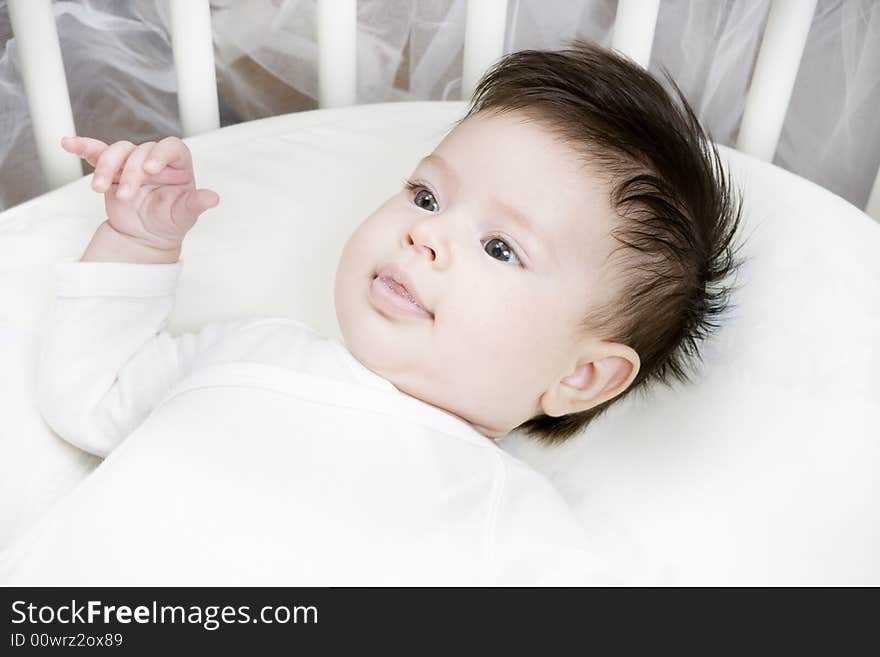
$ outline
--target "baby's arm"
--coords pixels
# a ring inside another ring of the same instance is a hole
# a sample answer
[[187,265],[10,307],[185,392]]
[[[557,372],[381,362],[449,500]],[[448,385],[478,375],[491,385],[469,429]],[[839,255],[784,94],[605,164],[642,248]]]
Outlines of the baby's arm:
[[[172,307],[181,266],[179,258],[183,237],[203,211],[218,204],[215,192],[195,189],[189,150],[176,137],[136,147],[126,141],[107,146],[93,139],[67,138],[62,146],[96,164],[93,188],[105,192],[108,220],[99,226],[80,261],[59,263],[55,266],[57,297],[49,313],[42,339],[37,378],[38,404],[45,421],[63,438],[89,452],[105,456],[141,423],[165,393],[191,365],[196,355],[217,341],[234,323],[211,324],[195,335],[171,336],[164,330]],[[157,159],[159,167],[144,167],[147,159]],[[126,184],[131,189],[128,194],[120,192]]]

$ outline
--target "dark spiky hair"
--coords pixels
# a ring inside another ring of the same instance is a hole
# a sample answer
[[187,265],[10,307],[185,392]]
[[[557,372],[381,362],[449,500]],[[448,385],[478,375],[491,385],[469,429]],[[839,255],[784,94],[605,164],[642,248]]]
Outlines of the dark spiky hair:
[[619,243],[609,258],[619,275],[620,290],[605,306],[590,308],[580,326],[582,330],[632,347],[641,359],[638,374],[625,391],[591,409],[557,417],[537,415],[516,428],[546,444],[557,444],[572,436],[617,401],[655,381],[671,387],[673,381],[690,382],[688,369],[702,359],[698,345],[716,329],[734,288],[723,284],[742,264],[731,245],[741,220],[742,204],[722,166],[719,154],[669,73],[662,70],[678,97],[678,105],[653,76],[623,55],[576,38],[560,51],[523,50],[505,56],[484,74],[473,93],[467,113],[458,123],[478,112],[521,112],[563,139],[606,180],[618,222],[611,234]]

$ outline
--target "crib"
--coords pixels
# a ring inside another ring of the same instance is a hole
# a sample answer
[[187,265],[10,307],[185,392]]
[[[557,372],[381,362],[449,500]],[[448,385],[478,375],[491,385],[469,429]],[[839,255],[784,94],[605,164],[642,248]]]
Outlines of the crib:
[[[56,148],[62,136],[76,133],[50,0],[9,0],[9,6],[14,32],[21,41],[22,72],[32,116],[39,157],[50,190],[82,176],[79,159]],[[757,60],[736,146],[737,150],[769,162],[775,152],[817,0],[774,0]],[[209,1],[171,2],[172,36],[179,93],[178,100],[183,136],[191,136],[220,128]],[[349,106],[355,103],[356,61],[356,0],[317,0],[317,24],[319,48],[319,106],[323,108]],[[462,100],[468,100],[481,74],[503,54],[505,16],[508,10],[508,0],[469,0],[467,10],[462,87]],[[660,0],[619,0],[612,46],[647,69]],[[864,212],[880,220],[880,173],[879,169]]]
[[[549,477],[595,535],[597,550],[640,582],[662,584],[879,584],[880,573],[880,393],[872,378],[880,366],[880,224],[880,174],[879,170],[863,210],[772,163],[817,0],[774,0],[755,66],[735,149],[719,147],[729,171],[744,193],[752,243],[743,294],[725,327],[705,345],[703,371],[697,384],[624,401],[580,438],[554,449],[539,447],[514,434],[503,441],[506,448]],[[356,223],[351,218],[385,198],[409,165],[434,146],[462,111],[481,74],[502,55],[507,0],[468,1],[462,77],[462,101],[356,105],[356,0],[317,0],[319,110],[220,128],[209,0],[171,0],[172,35],[181,125],[203,185],[230,190],[231,201],[195,231],[171,329],[194,330],[208,319],[272,313],[301,317],[326,334],[339,334],[329,301],[334,257]],[[4,397],[11,410],[0,419],[3,472],[1,547],[67,494],[98,465],[98,460],[60,441],[39,419],[30,391],[42,317],[52,296],[47,272],[55,259],[80,253],[101,217],[101,201],[90,190],[79,159],[58,148],[62,136],[76,134],[50,0],[9,0],[8,7],[21,54],[22,72],[47,193],[0,214],[0,291],[6,303],[0,319]],[[612,46],[647,68],[660,0],[619,0]],[[296,227],[298,238],[310,247],[290,256],[269,238],[240,241],[237,218],[252,210],[245,201],[251,192],[265,195],[257,221],[272,236]],[[353,180],[351,190],[364,198],[327,213],[320,200],[333,186],[317,174],[376,166],[376,180]],[[306,268],[319,283],[288,291],[279,284]],[[262,159],[260,180],[242,177],[238,159]],[[283,167],[311,173],[292,183],[276,172]],[[271,146],[281,142],[309,152],[280,155]],[[219,267],[216,253],[233,254],[238,261]],[[262,295],[235,288],[238,280],[248,280]],[[306,216],[329,216],[321,226],[306,225]]]

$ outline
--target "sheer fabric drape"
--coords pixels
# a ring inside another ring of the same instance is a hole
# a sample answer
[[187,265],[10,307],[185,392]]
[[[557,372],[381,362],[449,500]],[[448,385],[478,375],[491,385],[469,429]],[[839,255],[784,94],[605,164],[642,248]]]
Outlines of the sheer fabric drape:
[[[880,3],[875,0],[819,0],[774,162],[863,207],[880,164],[880,124],[875,115],[880,102]],[[127,139],[136,143],[180,133],[170,38],[167,0],[59,0],[53,4],[78,133],[110,141]],[[317,107],[317,54],[314,0],[211,0],[222,126]],[[753,67],[771,0],[661,0],[650,70],[669,69],[715,141],[734,146]],[[460,99],[465,0],[358,0],[358,103]],[[6,3],[0,0],[0,38],[5,45],[0,63],[0,211],[44,192]],[[505,53],[528,48],[556,49],[575,36],[610,45],[617,0],[509,0]]]

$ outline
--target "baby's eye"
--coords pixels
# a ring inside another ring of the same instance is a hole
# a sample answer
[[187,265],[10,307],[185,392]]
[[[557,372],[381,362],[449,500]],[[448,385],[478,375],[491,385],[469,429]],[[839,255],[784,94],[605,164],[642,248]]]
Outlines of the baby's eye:
[[427,190],[420,190],[415,196],[414,201],[418,206],[431,212],[435,212],[440,209],[438,205],[435,201],[431,192]]
[[484,250],[491,245],[487,252],[494,257],[499,255],[505,258],[513,258],[513,261],[507,259],[502,262],[515,262],[516,265],[522,266],[522,263],[514,251],[501,239],[497,237],[488,240],[484,246]]
[[409,180],[408,179],[405,183],[407,189],[411,192],[416,192],[413,201],[417,206],[431,212],[435,212],[439,210],[439,206],[434,198],[433,194],[428,190],[414,182]]

